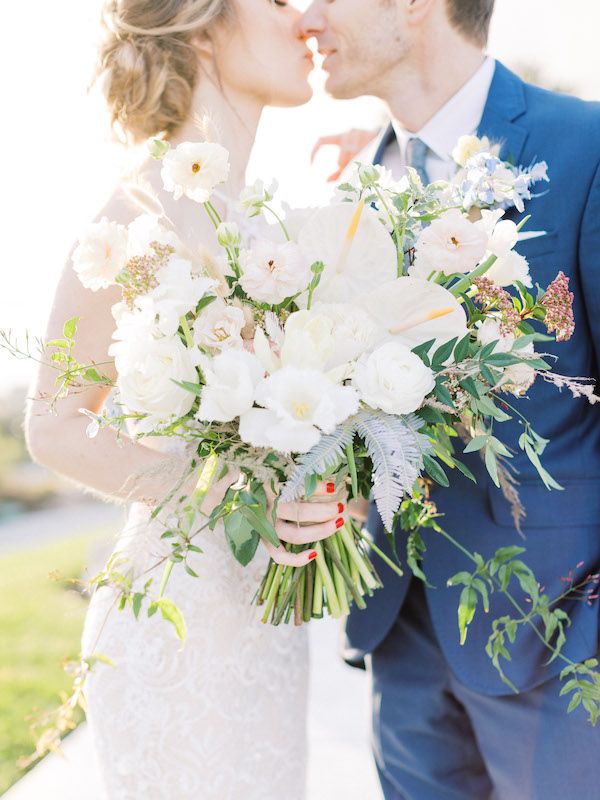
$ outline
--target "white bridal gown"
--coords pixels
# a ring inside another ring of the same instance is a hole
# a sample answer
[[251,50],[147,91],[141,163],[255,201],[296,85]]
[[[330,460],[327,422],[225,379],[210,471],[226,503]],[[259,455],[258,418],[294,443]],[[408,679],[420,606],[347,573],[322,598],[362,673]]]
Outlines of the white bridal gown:
[[[113,589],[101,588],[92,597],[83,635],[83,655],[97,652],[112,658],[114,666],[98,664],[89,678],[87,689],[89,727],[101,777],[102,800],[303,800],[306,759],[305,719],[308,666],[305,630],[291,626],[274,627],[260,623],[259,608],[250,604],[268,562],[262,547],[248,568],[242,568],[233,558],[220,527],[201,533],[195,542],[204,550],[191,561],[200,578],[189,577],[179,565],[174,568],[166,593],[183,610],[189,631],[183,647],[175,636],[173,627],[157,614],[149,619],[143,612],[136,621],[130,608],[120,612],[114,606]],[[170,550],[160,535],[165,528],[149,518],[148,508],[136,503],[130,508],[127,524],[116,545],[139,576]],[[153,570],[155,592],[164,569]]]

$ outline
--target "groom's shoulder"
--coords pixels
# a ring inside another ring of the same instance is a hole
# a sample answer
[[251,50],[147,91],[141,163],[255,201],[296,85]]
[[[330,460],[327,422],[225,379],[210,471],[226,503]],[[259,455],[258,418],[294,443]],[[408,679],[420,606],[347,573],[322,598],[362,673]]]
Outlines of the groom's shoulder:
[[566,135],[573,133],[581,134],[585,131],[585,136],[600,158],[600,102],[584,100],[573,95],[546,89],[533,84],[523,83],[527,109],[527,118],[530,123],[539,124],[560,130]]

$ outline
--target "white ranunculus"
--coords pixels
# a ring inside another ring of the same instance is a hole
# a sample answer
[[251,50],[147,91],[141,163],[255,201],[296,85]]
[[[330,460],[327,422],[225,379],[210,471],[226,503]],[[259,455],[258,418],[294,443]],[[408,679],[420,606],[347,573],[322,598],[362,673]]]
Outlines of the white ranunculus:
[[455,148],[452,153],[453,160],[461,167],[465,167],[468,161],[475,155],[486,152],[491,152],[491,143],[487,136],[480,138],[473,135],[465,135],[460,137]]
[[85,229],[73,254],[73,266],[83,286],[94,291],[113,285],[118,274],[125,264],[127,259],[127,229],[123,226],[109,220],[104,216],[100,222],[91,224]]
[[520,254],[511,250],[495,262],[485,275],[496,284],[503,287],[514,285],[518,281],[528,288],[532,288],[533,284],[529,271],[529,264],[526,258]]
[[203,388],[197,418],[204,422],[230,422],[253,408],[256,387],[265,373],[257,357],[243,350],[232,349],[223,351],[213,358],[201,355],[199,361],[206,385]]
[[239,261],[242,272],[240,284],[248,296],[259,302],[276,305],[306,289],[311,279],[310,265],[304,257],[297,245],[291,242],[280,244],[264,239],[257,239],[253,244],[251,250],[242,250]]
[[298,368],[323,370],[332,355],[335,346],[332,338],[333,324],[330,318],[323,314],[313,311],[301,311],[291,314],[285,325],[285,336],[281,352],[281,361],[284,366],[293,366]]
[[157,273],[158,285],[145,296],[151,301],[158,320],[157,324],[163,334],[169,336],[174,334],[179,327],[181,317],[194,309],[201,298],[208,294],[214,294],[215,283],[212,279],[203,277],[194,277],[192,273],[192,262],[175,257],[171,257],[165,266],[160,268]]
[[197,383],[198,374],[192,362],[191,354],[177,336],[155,338],[156,331],[150,316],[135,312],[122,315],[113,337],[116,341],[109,347],[109,354],[114,357],[118,375],[117,386],[124,405],[132,412],[147,414],[156,422],[166,422],[186,415],[194,404],[194,395],[178,385],[174,381]]
[[424,229],[417,240],[415,262],[409,269],[409,276],[426,279],[433,272],[441,272],[446,275],[470,272],[478,265],[485,255],[487,243],[487,236],[476,224],[472,222],[458,209],[450,209]]
[[420,408],[425,398],[435,387],[434,374],[409,348],[398,342],[387,342],[369,355],[363,356],[357,363],[353,383],[359,394],[362,401],[373,408],[379,409],[391,414],[407,414]]
[[185,258],[189,253],[174,231],[168,229],[161,224],[158,217],[150,214],[144,214],[135,218],[128,226],[128,241],[127,246],[128,258],[145,255],[151,252],[151,244],[156,241],[159,245],[172,247],[176,255]]
[[194,324],[193,329],[194,342],[197,346],[220,350],[243,346],[241,331],[245,324],[245,318],[243,310],[237,306],[228,305],[220,300],[216,300],[201,311]]
[[494,353],[505,353],[511,351],[515,342],[515,338],[513,334],[503,334],[501,331],[501,326],[499,321],[489,317],[480,325],[477,331],[477,338],[483,347],[495,341],[497,343],[494,349]]
[[204,203],[208,201],[216,186],[223,183],[228,179],[230,168],[228,151],[217,143],[203,142],[199,143],[189,142],[184,142],[166,153],[162,161],[161,175],[165,190],[173,193],[176,200],[184,195],[198,203]]
[[319,441],[321,433],[332,433],[337,425],[343,422],[358,410],[358,396],[353,388],[338,386],[319,371],[292,367],[285,367],[262,381],[256,389],[256,402],[269,413],[257,414],[253,412],[241,420],[240,434],[244,440],[259,446],[268,446],[280,452],[307,452]]
[[246,187],[242,190],[239,196],[239,208],[243,211],[250,217],[256,216],[261,213],[262,205],[272,199],[278,187],[277,181],[273,180],[270,187],[266,188],[263,180],[257,179],[253,184]]

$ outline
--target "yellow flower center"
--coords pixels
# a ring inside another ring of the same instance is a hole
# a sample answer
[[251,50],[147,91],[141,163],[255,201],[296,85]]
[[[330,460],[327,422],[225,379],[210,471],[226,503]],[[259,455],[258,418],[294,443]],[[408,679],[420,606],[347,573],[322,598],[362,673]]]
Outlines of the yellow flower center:
[[222,342],[229,338],[229,332],[222,327],[213,329],[213,335],[217,341]]
[[458,247],[460,246],[460,242],[455,236],[451,236],[450,241],[453,246]]
[[112,253],[111,246],[108,244],[106,244],[105,247],[105,258],[106,260],[110,259]]
[[202,167],[201,163],[199,162],[194,162],[192,165],[192,172],[195,174],[199,173]]
[[274,271],[275,267],[275,261],[272,259],[271,259],[267,262],[267,266],[269,270],[272,273]]
[[310,406],[306,403],[295,403],[293,408],[294,416],[298,419],[305,419],[308,415],[310,411]]

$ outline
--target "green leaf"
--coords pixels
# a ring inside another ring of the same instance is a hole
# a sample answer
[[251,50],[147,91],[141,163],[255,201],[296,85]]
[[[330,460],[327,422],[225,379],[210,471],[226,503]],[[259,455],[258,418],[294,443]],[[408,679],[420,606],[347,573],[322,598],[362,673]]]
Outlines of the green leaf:
[[185,566],[185,570],[191,577],[198,578],[199,576],[186,562]]
[[435,352],[432,359],[432,364],[441,367],[451,355],[457,342],[458,337],[455,337],[439,347]]
[[449,480],[441,466],[431,457],[431,456],[424,454],[423,459],[424,467],[428,475],[438,484],[446,488],[450,485]]
[[65,339],[53,339],[46,342],[46,347],[54,347],[62,349],[68,349],[71,343]]
[[467,634],[467,629],[474,617],[478,601],[478,594],[473,588],[467,587],[461,591],[460,601],[458,611],[458,620],[460,635],[460,644],[465,645]]
[[[173,626],[177,636],[181,641],[185,641],[187,630],[185,620],[181,611],[172,600],[163,597],[153,602],[149,608],[148,615],[150,616],[159,609],[164,620],[170,622]],[[149,612],[152,608],[152,614]]]
[[448,578],[447,585],[450,587],[460,585],[470,586],[473,579],[471,573],[466,571],[462,571],[457,573],[449,579]]
[[504,367],[522,363],[524,359],[517,355],[510,353],[493,353],[485,358],[486,362],[495,366]]
[[475,483],[477,482],[475,475],[472,472],[465,464],[458,460],[459,459],[454,458],[454,464],[457,469],[467,478]]
[[264,538],[276,547],[280,547],[281,543],[274,528],[263,514],[248,506],[243,506],[239,509],[245,516],[252,526],[254,530],[258,532],[260,536]]
[[574,695],[569,704],[567,709],[567,713],[570,713],[577,708],[580,704],[582,699],[582,693],[578,693]]
[[476,399],[480,398],[479,397],[479,393],[475,382],[472,377],[467,377],[459,381],[459,385],[470,395]]
[[215,295],[208,295],[201,298],[197,305],[196,310],[196,316],[205,308],[218,299]]
[[470,334],[466,334],[458,343],[454,351],[454,359],[457,363],[462,361],[466,359],[469,353],[469,349],[471,338]]
[[500,485],[498,475],[497,463],[495,454],[493,450],[490,446],[487,446],[485,450],[485,463],[487,470],[495,485],[500,489]]
[[66,322],[63,327],[63,334],[66,339],[72,340],[76,334],[77,328],[77,324],[80,319],[79,317],[73,317]]
[[419,345],[412,349],[412,352],[424,361],[427,366],[430,366],[430,362],[428,356],[430,350],[437,340],[432,339]]
[[437,378],[434,393],[438,401],[452,409],[455,407],[451,396],[449,391],[446,386],[444,379]]
[[138,619],[141,608],[144,595],[138,592],[133,595],[132,603],[132,607],[135,618]]
[[260,537],[243,513],[241,509],[247,507],[239,507],[241,508],[233,512],[224,518],[224,526],[226,537],[236,560],[243,566],[247,566],[254,557],[260,540]]
[[85,372],[83,376],[85,380],[96,383],[103,382],[104,379],[100,375],[95,368],[88,368]]
[[478,435],[471,440],[465,447],[463,452],[466,453],[476,452],[482,449],[487,444],[489,437],[488,435]]
[[174,383],[189,392],[199,397],[202,395],[203,386],[200,384],[196,384],[191,382],[185,381],[179,381],[172,379]]

